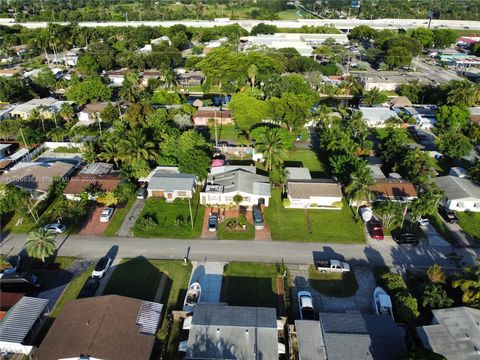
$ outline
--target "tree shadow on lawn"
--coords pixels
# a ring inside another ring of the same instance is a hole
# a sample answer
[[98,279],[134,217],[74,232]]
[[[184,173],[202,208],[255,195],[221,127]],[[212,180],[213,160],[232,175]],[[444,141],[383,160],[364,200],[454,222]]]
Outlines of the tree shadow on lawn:
[[[140,256],[120,263],[116,267],[104,291],[104,295],[113,294],[135,298],[148,301],[153,301],[162,277],[163,273],[143,256]],[[168,277],[163,293],[163,297],[167,296],[167,301],[172,284],[172,280]]]

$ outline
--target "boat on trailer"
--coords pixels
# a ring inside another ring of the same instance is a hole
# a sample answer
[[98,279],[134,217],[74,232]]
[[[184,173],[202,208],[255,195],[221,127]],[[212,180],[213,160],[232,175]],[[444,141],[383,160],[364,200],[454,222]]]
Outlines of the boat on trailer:
[[192,311],[196,304],[200,301],[201,293],[201,285],[197,282],[193,282],[189,287],[187,291],[184,303],[184,311]]
[[374,303],[374,312],[378,315],[385,315],[389,316],[394,320],[393,312],[393,308],[390,296],[386,292],[382,287],[376,287],[373,293]]

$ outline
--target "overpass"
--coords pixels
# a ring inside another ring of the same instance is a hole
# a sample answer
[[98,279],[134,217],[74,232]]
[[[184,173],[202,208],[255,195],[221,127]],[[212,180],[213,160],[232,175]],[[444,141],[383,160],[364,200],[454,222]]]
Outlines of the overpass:
[[[360,25],[366,25],[376,29],[408,29],[428,26],[428,19],[374,19],[370,20],[352,19],[309,19],[287,20],[239,20],[218,19],[214,20],[189,20],[167,21],[148,21],[84,22],[80,22],[78,26],[87,27],[99,27],[112,26],[117,27],[130,26],[134,27],[143,26],[155,26],[170,27],[176,24],[182,24],[189,27],[212,28],[210,27],[237,24],[248,31],[251,31],[252,27],[260,23],[274,25],[280,28],[300,28],[305,25],[310,26],[320,26],[331,25],[343,31],[348,31],[353,28]],[[473,31],[480,31],[480,21],[458,20],[431,20],[431,28],[452,29],[469,29]],[[48,22],[16,22],[11,18],[0,18],[0,25],[8,26],[19,25],[29,28],[43,28],[48,26]],[[69,22],[56,22],[65,26]]]

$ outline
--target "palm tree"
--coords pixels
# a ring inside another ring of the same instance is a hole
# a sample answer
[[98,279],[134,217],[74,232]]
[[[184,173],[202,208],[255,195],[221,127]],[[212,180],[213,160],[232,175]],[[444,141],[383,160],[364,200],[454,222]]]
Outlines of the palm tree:
[[103,143],[102,147],[102,151],[99,153],[98,157],[100,160],[109,161],[113,161],[116,167],[118,168],[118,164],[120,160],[118,148],[118,142],[114,139],[108,139]]
[[256,65],[255,64],[251,64],[253,65],[250,65],[247,71],[247,73],[251,83],[251,87],[252,91],[254,90],[256,78],[258,74],[258,69]]
[[371,90],[365,92],[362,101],[366,106],[372,106],[381,102],[384,96],[377,87],[376,87]]
[[449,307],[453,304],[454,300],[448,297],[446,292],[440,284],[430,284],[425,287],[423,294],[423,306],[428,307],[432,309]]
[[243,196],[239,194],[236,194],[233,198],[233,202],[236,204],[237,208],[237,226],[239,226],[239,222],[240,208],[240,204],[243,200]]
[[359,83],[356,78],[352,76],[347,76],[340,84],[340,88],[344,90],[345,95],[352,95],[350,94],[356,95],[360,93],[361,88]]
[[447,102],[452,105],[458,104],[462,104],[468,106],[473,106],[480,102],[480,87],[478,84],[474,84],[467,80],[462,81],[452,81],[451,84],[452,87],[448,94]]
[[25,247],[28,256],[32,258],[42,260],[40,261],[45,262],[45,258],[49,257],[54,253],[56,249],[54,237],[55,236],[52,232],[44,230],[43,228],[38,228],[29,233]]
[[255,152],[262,153],[265,162],[265,166],[267,171],[271,171],[274,167],[279,166],[283,164],[283,160],[285,156],[286,150],[285,144],[281,136],[278,128],[270,128],[262,134],[259,140],[255,145]]
[[345,191],[349,197],[351,203],[354,202],[356,203],[356,216],[358,219],[358,214],[360,206],[362,201],[370,201],[373,197],[370,187],[374,182],[371,171],[368,167],[363,167],[356,170],[350,177],[350,183],[346,186]]
[[74,118],[75,112],[75,111],[72,105],[68,103],[63,103],[60,108],[59,113],[59,114],[65,121],[69,122]]
[[462,297],[462,301],[467,304],[478,304],[480,301],[480,278],[479,269],[477,269],[475,274],[475,278],[471,279],[460,279],[453,281],[452,286],[454,288],[460,288],[463,293]]
[[174,70],[169,68],[163,70],[163,75],[166,87],[168,88],[172,88],[177,86],[178,84],[178,82],[176,74]]

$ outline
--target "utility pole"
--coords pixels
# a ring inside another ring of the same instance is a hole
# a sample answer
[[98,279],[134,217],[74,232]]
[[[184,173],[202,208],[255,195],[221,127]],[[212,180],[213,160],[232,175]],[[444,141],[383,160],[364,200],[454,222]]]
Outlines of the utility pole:
[[217,124],[216,109],[214,109],[214,116],[215,132],[215,146],[218,147],[218,139]]
[[20,132],[24,143],[27,150],[29,150],[28,145],[26,141],[23,133],[22,128],[20,128]]

